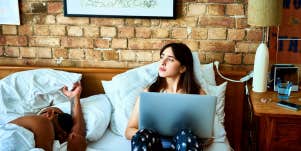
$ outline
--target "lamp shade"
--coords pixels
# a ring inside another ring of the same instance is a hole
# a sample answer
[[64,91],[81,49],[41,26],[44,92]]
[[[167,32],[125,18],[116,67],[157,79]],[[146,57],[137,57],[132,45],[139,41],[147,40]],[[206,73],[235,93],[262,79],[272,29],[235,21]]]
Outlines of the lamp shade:
[[248,24],[254,26],[259,26],[264,27],[271,26],[275,26],[279,25],[281,21],[282,11],[283,0],[249,0],[248,3]]

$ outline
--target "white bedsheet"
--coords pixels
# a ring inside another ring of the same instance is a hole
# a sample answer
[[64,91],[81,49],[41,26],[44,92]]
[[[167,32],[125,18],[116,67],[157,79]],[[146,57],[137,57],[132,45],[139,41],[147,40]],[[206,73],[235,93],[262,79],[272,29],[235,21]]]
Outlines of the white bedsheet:
[[[88,146],[87,151],[130,151],[131,149],[130,141],[125,138],[114,133],[108,128],[105,133],[103,137],[99,140],[95,142],[89,143]],[[230,146],[227,138],[226,137],[225,143],[214,143],[209,146],[205,148],[205,151],[230,151],[232,150]]]

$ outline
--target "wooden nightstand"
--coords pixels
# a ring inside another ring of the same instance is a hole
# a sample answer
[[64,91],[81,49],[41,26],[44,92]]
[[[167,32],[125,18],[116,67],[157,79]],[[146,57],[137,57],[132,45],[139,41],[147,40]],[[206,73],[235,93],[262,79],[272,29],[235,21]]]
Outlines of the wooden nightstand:
[[[252,91],[250,84],[248,90],[249,90],[251,107],[254,115],[254,120],[256,128],[255,137],[256,142],[257,146],[257,150],[262,151],[288,151],[292,150],[294,151],[298,150],[301,151],[301,110],[297,111],[289,110],[285,108],[281,107],[276,104],[278,100],[277,96],[277,92],[273,91],[269,91],[262,93],[257,93]],[[299,89],[299,92],[292,92],[289,101],[294,103],[301,104],[301,93]],[[267,103],[262,103],[261,98],[272,100]]]

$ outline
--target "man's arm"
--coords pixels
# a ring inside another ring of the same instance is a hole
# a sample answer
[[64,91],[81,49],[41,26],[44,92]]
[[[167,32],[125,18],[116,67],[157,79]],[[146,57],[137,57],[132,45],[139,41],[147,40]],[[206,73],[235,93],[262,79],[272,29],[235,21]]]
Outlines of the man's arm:
[[73,109],[72,107],[73,112],[71,113],[73,113],[72,118],[73,116],[73,126],[71,132],[68,137],[68,150],[72,150],[70,151],[77,150],[81,150],[85,151],[86,147],[87,146],[85,137],[86,135],[86,131],[85,122],[83,116],[82,110],[80,102],[80,96],[82,89],[81,85],[79,82],[74,84],[74,87],[72,91],[68,91],[66,87],[63,88],[63,92],[72,102],[73,100]]

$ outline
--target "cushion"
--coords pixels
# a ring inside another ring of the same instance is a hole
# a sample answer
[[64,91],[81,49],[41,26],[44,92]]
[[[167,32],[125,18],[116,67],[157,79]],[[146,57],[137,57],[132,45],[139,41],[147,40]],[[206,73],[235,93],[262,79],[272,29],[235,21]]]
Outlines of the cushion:
[[[110,122],[111,114],[111,109],[112,111],[111,105],[107,98],[108,97],[104,94],[100,94],[98,95],[94,95],[86,98],[82,98],[81,101],[82,110],[84,118],[86,124],[86,128],[87,132],[86,137],[89,141],[96,141],[100,139],[103,135],[107,128]],[[69,100],[68,102],[60,103],[53,106],[60,108],[63,112],[71,114],[71,108]]]
[[154,82],[158,73],[157,68],[158,70],[158,62],[157,62],[147,65],[141,67],[126,71],[126,72],[113,77],[111,81],[101,81],[106,94],[111,102],[113,107],[113,111],[111,121],[111,127],[112,131],[118,134],[123,136],[129,118],[137,97],[141,91],[150,84]]
[[214,142],[224,142],[226,137],[226,134],[224,126],[224,119],[225,115],[224,110],[225,94],[226,90],[227,82],[225,82],[217,86],[212,85],[208,85],[204,88],[205,92],[209,95],[217,96],[216,108],[216,112],[215,116],[213,133],[214,137]]
[[69,88],[72,88],[74,83],[80,80],[82,75],[81,74],[62,71],[50,69],[37,69],[35,70],[29,70],[25,71],[17,72],[6,77],[0,80],[0,114],[11,113],[15,113],[24,114],[28,112],[37,112],[42,108],[47,106],[55,99],[54,104],[57,103],[56,100],[66,100],[59,90],[65,85]]
[[[119,135],[124,136],[125,131],[129,117],[133,109],[136,100],[140,93],[145,88],[154,82],[158,74],[158,62],[147,65],[129,70],[114,77],[113,77],[111,81],[101,81],[104,88],[105,92],[108,96],[111,102],[113,107],[113,111],[112,115],[111,124],[110,126],[113,132]],[[212,89],[216,85],[214,72],[212,63],[210,64],[201,65],[199,61],[198,55],[197,53],[193,53],[194,72],[196,76],[197,80],[208,94],[217,96]],[[218,113],[219,115],[223,113]],[[223,95],[219,95],[219,97]],[[214,93],[215,94],[209,94]]]

